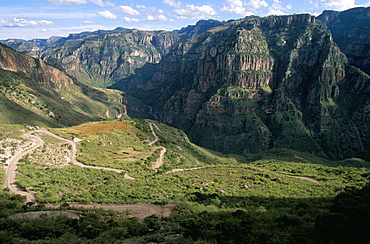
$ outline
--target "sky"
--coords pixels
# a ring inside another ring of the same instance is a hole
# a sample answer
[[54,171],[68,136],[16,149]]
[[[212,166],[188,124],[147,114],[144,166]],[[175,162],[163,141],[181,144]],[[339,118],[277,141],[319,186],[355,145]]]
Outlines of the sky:
[[334,10],[341,11],[355,7],[365,7],[370,6],[370,0],[155,0],[27,0],[0,0],[0,40],[13,39],[21,39],[48,38],[52,36],[67,36],[71,33],[76,33],[101,29],[108,30],[118,27],[133,28],[144,30],[174,30],[189,25],[194,25],[199,19],[208,19],[225,20],[236,19],[251,15],[265,16],[304,13],[319,15],[324,10]]

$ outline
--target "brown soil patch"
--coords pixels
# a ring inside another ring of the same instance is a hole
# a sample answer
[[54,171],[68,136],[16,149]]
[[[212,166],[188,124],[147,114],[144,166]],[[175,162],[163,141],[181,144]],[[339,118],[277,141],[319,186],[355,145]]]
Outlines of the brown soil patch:
[[77,211],[69,210],[65,210],[63,211],[38,211],[22,213],[17,213],[9,216],[9,219],[17,220],[20,219],[34,219],[38,218],[42,215],[46,215],[50,217],[55,217],[63,215],[65,215],[69,218],[75,219],[79,219],[80,217],[79,212]]
[[313,178],[301,176],[290,176],[288,177],[299,178],[300,179],[309,181],[315,183],[321,183],[319,181]]
[[124,161],[133,162],[137,161],[139,159],[131,158],[124,158]]
[[138,155],[140,152],[137,151],[133,148],[132,147],[124,149],[118,152],[121,154],[124,154],[132,156]]
[[126,122],[122,121],[114,121],[116,122],[103,123],[99,123],[99,122],[81,125],[73,127],[72,128],[72,129],[82,133],[96,133],[104,131],[124,130],[127,130],[128,126]]
[[157,161],[152,163],[151,169],[157,169],[161,167],[164,163],[164,156],[167,150],[165,147],[161,146],[160,148],[162,148],[160,155],[160,156],[157,160]]
[[[156,205],[148,203],[126,204],[108,204],[86,203],[67,203],[72,207],[92,209],[96,209],[113,210],[119,212],[125,213],[129,212],[129,217],[136,217],[140,219],[143,219],[147,217],[152,215],[156,215],[162,217],[168,217],[174,212],[176,205],[174,204],[160,205]],[[46,207],[53,207],[57,209],[58,205],[57,205],[46,204]]]

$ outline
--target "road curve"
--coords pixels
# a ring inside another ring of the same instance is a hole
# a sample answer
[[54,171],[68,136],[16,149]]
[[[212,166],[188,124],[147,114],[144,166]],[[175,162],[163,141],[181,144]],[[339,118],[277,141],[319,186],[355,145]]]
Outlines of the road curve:
[[14,193],[19,195],[26,196],[26,202],[32,202],[36,203],[37,201],[35,194],[35,193],[27,191],[23,189],[16,184],[16,173],[18,165],[18,161],[24,156],[30,153],[37,148],[43,145],[44,142],[39,136],[31,135],[31,131],[27,133],[23,134],[23,137],[32,141],[32,147],[25,151],[23,151],[17,150],[14,155],[13,157],[8,160],[8,167],[6,171],[5,187],[9,188],[10,191]]
[[149,122],[149,126],[151,130],[154,137],[154,140],[150,142],[149,141],[149,146],[151,146],[159,140],[159,139],[153,128],[153,123],[151,122]]
[[[162,148],[161,153],[160,151],[160,156],[157,160],[157,161],[152,163],[151,169],[157,169],[161,167],[164,163],[164,156],[167,150],[165,147],[161,146],[159,147]],[[156,142],[160,139],[159,138],[155,132],[153,126],[154,124],[154,126],[158,131],[162,133],[162,132],[156,124],[151,122],[148,122],[151,130],[154,137],[154,140],[150,142],[149,141],[149,146],[151,146]]]
[[134,178],[129,176],[126,170],[117,169],[104,167],[99,166],[95,166],[87,165],[81,163],[77,161],[76,157],[77,151],[76,143],[73,141],[66,139],[51,132],[44,128],[42,128],[35,131],[35,132],[49,136],[54,138],[60,140],[64,141],[70,145],[71,145],[71,160],[74,165],[84,168],[88,168],[104,170],[111,171],[118,173],[120,173],[125,172],[124,178],[133,180]]
[[161,153],[160,151],[160,156],[157,160],[157,161],[152,164],[151,169],[157,169],[161,167],[164,163],[164,156],[167,150],[165,147],[161,146],[160,148],[162,148]]
[[43,128],[37,130],[23,134],[22,137],[31,141],[32,142],[31,147],[24,151],[21,149],[17,149],[13,157],[8,160],[8,166],[6,172],[5,186],[12,192],[19,195],[26,196],[26,202],[31,202],[38,203],[34,192],[28,191],[23,189],[18,185],[16,183],[16,173],[18,165],[18,161],[24,156],[31,153],[33,151],[44,144],[44,141],[37,135],[31,135],[34,133],[43,134],[54,138],[60,140],[64,141],[70,145],[71,145],[71,160],[73,164],[83,168],[88,168],[112,171],[119,173],[125,172],[124,177],[126,179],[134,180],[134,178],[130,176],[127,171],[123,170],[97,166],[84,165],[76,160],[76,154],[77,152],[76,143],[72,141],[59,136]]

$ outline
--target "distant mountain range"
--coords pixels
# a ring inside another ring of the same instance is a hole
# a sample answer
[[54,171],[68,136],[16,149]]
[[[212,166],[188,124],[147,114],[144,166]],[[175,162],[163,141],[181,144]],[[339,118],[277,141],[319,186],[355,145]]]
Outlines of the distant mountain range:
[[[178,31],[144,31],[119,28],[109,31],[86,32],[72,35],[66,38],[55,37],[45,40],[8,40],[3,43],[24,53],[35,57],[29,67],[47,67],[66,76],[65,85],[50,83],[48,79],[38,79],[29,69],[25,72],[34,82],[60,94],[61,87],[76,86],[90,99],[98,99],[102,107],[99,111],[91,111],[86,118],[91,119],[104,115],[109,97],[106,91],[91,87],[112,88],[120,90],[138,99],[116,99],[113,117],[122,111],[117,101],[126,101],[129,116],[151,117],[149,112],[160,121],[184,130],[194,143],[225,153],[250,154],[273,148],[287,148],[311,153],[331,159],[360,157],[370,161],[370,63],[369,59],[370,23],[369,8],[355,8],[344,12],[326,11],[317,18],[307,14],[261,17],[253,16],[226,22],[211,20],[201,20],[194,26],[189,26]],[[10,57],[6,56],[0,59],[0,67],[5,70],[20,71],[4,65]],[[91,109],[90,105],[82,105],[81,115]],[[16,53],[3,46],[5,52]],[[81,103],[75,102],[75,108],[80,108]],[[93,92],[86,95],[86,89]],[[72,95],[72,100],[80,95]],[[43,69],[36,72],[42,73]]]

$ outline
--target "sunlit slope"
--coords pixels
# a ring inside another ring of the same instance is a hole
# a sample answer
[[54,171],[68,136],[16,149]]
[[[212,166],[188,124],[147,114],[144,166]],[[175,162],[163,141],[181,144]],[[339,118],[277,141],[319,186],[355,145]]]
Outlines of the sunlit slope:
[[[292,151],[280,152],[268,152],[264,156],[256,155],[247,159],[239,156],[219,154],[191,144],[183,132],[155,121],[145,120],[124,120],[109,122],[98,122],[67,128],[52,130],[64,138],[76,138],[78,151],[77,160],[83,164],[123,170],[122,174],[105,170],[83,168],[70,164],[57,164],[57,158],[66,158],[69,154],[68,146],[63,142],[43,136],[46,144],[21,162],[18,175],[19,183],[24,188],[32,188],[40,202],[89,202],[112,203],[157,202],[167,203],[183,201],[212,203],[221,206],[225,204],[230,207],[247,207],[249,203],[236,199],[245,197],[302,198],[332,198],[347,186],[359,188],[364,185],[369,177],[370,172],[367,168],[341,166],[342,162],[338,163]],[[160,159],[164,149],[163,162],[159,168],[153,169],[153,164]],[[60,152],[53,154],[57,148],[66,148]],[[128,180],[125,174],[132,178]]]

